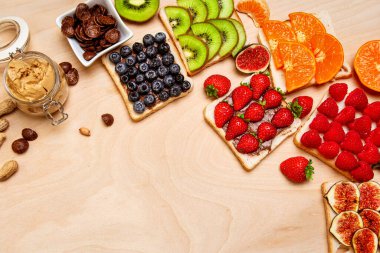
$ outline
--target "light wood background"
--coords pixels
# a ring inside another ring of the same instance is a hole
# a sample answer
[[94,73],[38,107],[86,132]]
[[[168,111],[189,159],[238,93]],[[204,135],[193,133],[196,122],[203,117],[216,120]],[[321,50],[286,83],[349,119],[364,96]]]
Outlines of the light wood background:
[[[33,118],[17,112],[7,117],[11,125],[7,133],[8,139],[1,148],[0,162],[15,158],[20,163],[20,171],[9,180],[0,184],[0,252],[39,252],[176,253],[189,252],[193,253],[312,252],[327,252],[323,207],[320,192],[321,183],[328,180],[342,180],[341,176],[314,158],[316,173],[312,182],[295,185],[286,180],[279,171],[279,163],[287,157],[298,155],[310,156],[295,147],[290,138],[250,173],[244,171],[228,148],[204,121],[202,111],[209,102],[202,89],[204,78],[215,73],[225,73],[236,86],[244,76],[237,73],[232,58],[209,68],[195,77],[196,87],[192,93],[139,123],[131,121],[121,98],[100,61],[86,69],[81,66],[55,24],[55,17],[81,2],[72,0],[11,0],[0,0],[0,15],[15,15],[23,17],[30,24],[31,42],[29,49],[44,52],[57,62],[70,61],[81,72],[79,85],[70,88],[70,97],[65,107],[70,116],[68,121],[59,127],[52,127],[45,119]],[[343,44],[347,60],[351,63],[356,50],[366,41],[380,38],[380,0],[319,0],[269,0],[272,19],[285,19],[290,12],[328,10],[332,17],[337,35]],[[30,144],[29,152],[17,156],[11,150],[11,142],[21,136],[21,130],[26,127],[34,128],[40,137]],[[128,24],[137,36],[163,26],[156,16],[146,24]],[[303,94],[314,96],[316,103],[328,87],[309,88],[291,96]],[[112,113],[116,123],[107,129],[99,118],[102,113]],[[93,134],[89,138],[78,134],[78,127],[89,127]],[[244,18],[250,38],[254,37],[251,20]],[[7,97],[1,89],[0,98]],[[162,6],[170,2],[162,1]]]

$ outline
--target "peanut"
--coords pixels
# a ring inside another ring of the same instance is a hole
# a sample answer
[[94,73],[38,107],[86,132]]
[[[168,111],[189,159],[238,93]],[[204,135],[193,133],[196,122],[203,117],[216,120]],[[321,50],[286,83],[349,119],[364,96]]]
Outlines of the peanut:
[[0,148],[5,141],[6,137],[5,133],[0,133]]
[[0,117],[4,115],[8,114],[12,112],[16,109],[16,104],[13,100],[9,99],[6,99],[1,102],[0,103]]
[[80,133],[85,136],[90,136],[91,134],[90,130],[87,128],[83,127],[82,126],[79,130]]
[[0,118],[0,132],[4,132],[9,126],[9,121],[3,118]]
[[0,172],[0,181],[4,181],[6,180],[14,174],[18,169],[18,163],[16,161],[12,160],[7,162],[1,167]]

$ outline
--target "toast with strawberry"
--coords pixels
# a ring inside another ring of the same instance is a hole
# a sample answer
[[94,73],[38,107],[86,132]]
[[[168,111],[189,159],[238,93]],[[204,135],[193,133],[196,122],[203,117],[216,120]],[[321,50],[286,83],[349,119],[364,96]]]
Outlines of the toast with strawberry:
[[236,87],[228,94],[215,100],[204,109],[204,115],[205,119],[208,123],[229,147],[245,169],[249,171],[259,164],[262,160],[284,141],[289,136],[293,134],[301,124],[300,116],[302,109],[296,113],[289,108],[299,108],[300,104],[286,103],[280,90],[273,90],[270,78],[263,74],[254,74],[243,81],[240,86]]

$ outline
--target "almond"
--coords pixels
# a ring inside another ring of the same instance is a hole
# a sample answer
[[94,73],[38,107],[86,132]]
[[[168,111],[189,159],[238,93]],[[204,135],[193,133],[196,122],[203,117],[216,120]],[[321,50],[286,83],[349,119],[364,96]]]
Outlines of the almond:
[[0,132],[4,132],[9,126],[9,121],[5,119],[1,118],[0,119]]
[[0,181],[4,181],[11,177],[18,169],[18,163],[16,161],[12,160],[7,162],[1,167],[0,172]]
[[79,130],[80,133],[85,136],[90,136],[91,134],[90,130],[87,128],[83,127],[82,126]]
[[4,115],[8,114],[12,112],[16,109],[17,105],[16,104],[13,100],[9,99],[7,99],[0,102],[0,117]]

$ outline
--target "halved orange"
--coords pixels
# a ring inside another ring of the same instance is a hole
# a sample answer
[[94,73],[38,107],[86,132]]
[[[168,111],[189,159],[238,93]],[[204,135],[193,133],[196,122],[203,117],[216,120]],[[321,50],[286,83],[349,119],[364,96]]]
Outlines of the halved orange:
[[380,40],[374,40],[368,42],[361,46],[356,54],[354,61],[354,68],[362,84],[367,87],[375,91],[380,92]]
[[285,74],[287,92],[291,92],[308,84],[314,76],[316,71],[316,65],[314,56],[312,52],[304,45],[300,43],[296,42],[278,42],[278,50],[284,65],[283,67]]
[[310,42],[313,36],[317,34],[325,34],[326,30],[324,26],[320,20],[313,15],[308,13],[300,12],[293,12],[295,13],[290,13],[289,16],[292,28],[296,35],[297,41],[305,45],[310,49],[311,49],[311,47]]
[[343,64],[344,60],[344,53],[343,48],[341,44],[333,35],[327,34],[318,34],[314,35],[310,42],[311,44],[312,52],[314,53],[316,64],[316,73],[315,75],[316,83],[319,84],[325,83],[333,79],[340,70]]
[[263,22],[269,20],[270,12],[268,5],[266,1],[267,0],[240,0],[237,5],[237,11],[242,12],[240,13],[245,13],[251,17],[255,23],[256,27],[260,27]]
[[277,49],[278,42],[281,41],[296,41],[296,39],[295,35],[290,26],[285,23],[285,22],[274,20],[269,20],[262,23],[262,28],[270,47],[276,68],[280,69],[283,65],[281,58]]

